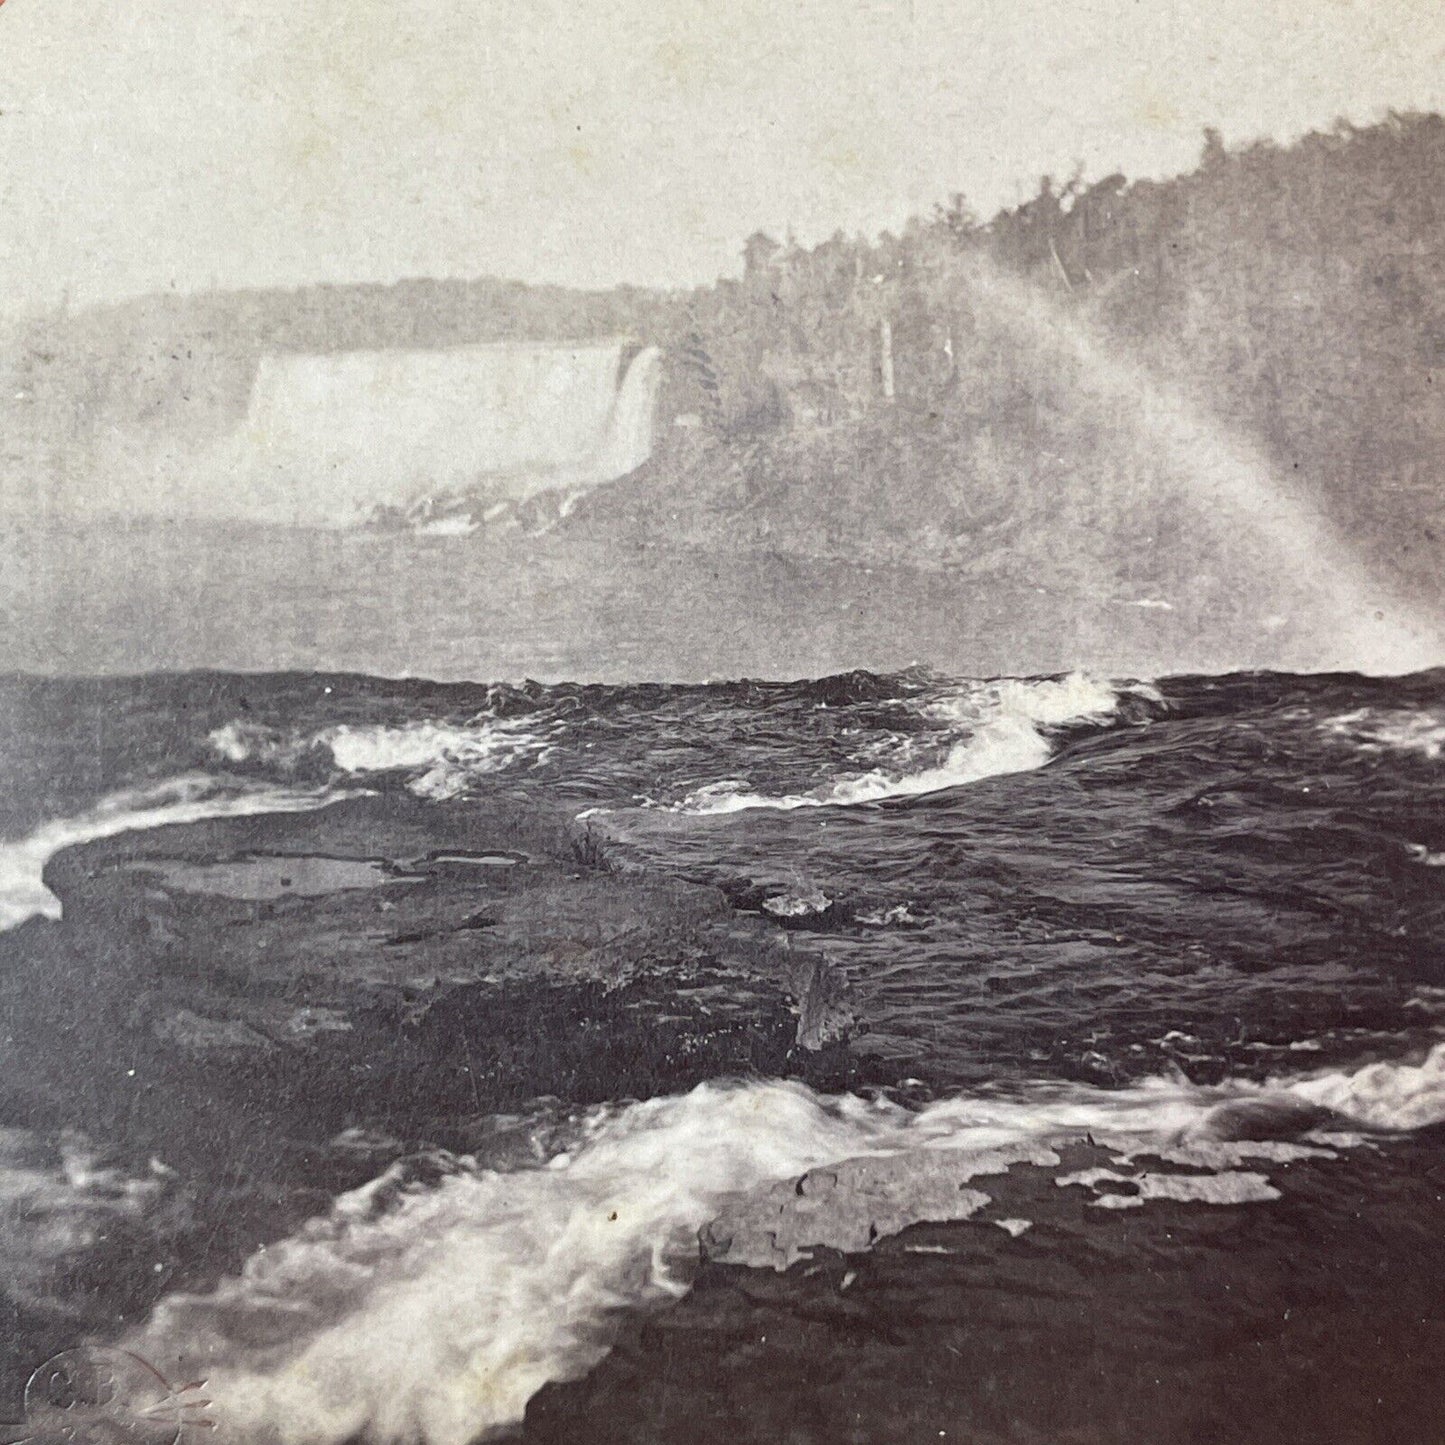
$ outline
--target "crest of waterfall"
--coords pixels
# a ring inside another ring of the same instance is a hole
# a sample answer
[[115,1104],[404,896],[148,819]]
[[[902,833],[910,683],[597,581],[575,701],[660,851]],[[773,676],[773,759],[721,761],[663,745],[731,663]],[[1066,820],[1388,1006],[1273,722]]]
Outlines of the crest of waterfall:
[[465,494],[512,504],[549,490],[579,493],[634,469],[649,456],[662,354],[646,347],[624,367],[621,341],[569,344],[503,343],[427,351],[359,351],[328,355],[267,355],[260,361],[243,426],[231,440],[221,471],[240,483],[235,502],[249,516],[310,525],[348,525],[386,508],[408,513],[449,495]]

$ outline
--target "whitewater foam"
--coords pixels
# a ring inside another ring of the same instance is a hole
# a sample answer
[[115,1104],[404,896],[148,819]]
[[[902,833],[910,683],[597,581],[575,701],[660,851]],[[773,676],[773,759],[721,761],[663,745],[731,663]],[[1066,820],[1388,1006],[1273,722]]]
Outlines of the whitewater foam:
[[[396,1169],[338,1201],[329,1216],[259,1254],[212,1295],[172,1296],[132,1344],[151,1359],[181,1356],[206,1373],[223,1439],[308,1442],[366,1439],[460,1445],[520,1420],[528,1400],[545,1382],[579,1377],[606,1353],[617,1311],[675,1297],[687,1289],[700,1231],[742,1197],[842,1160],[886,1161],[862,1174],[887,1179],[888,1232],[929,1216],[937,1189],[914,1191],[921,1206],[899,1212],[911,1173],[933,1181],[950,1168],[962,1178],[1005,1171],[1013,1160],[1046,1160],[1049,1147],[1085,1139],[1115,1153],[1111,1167],[1058,1181],[1090,1186],[1104,1209],[1163,1199],[1215,1206],[1265,1201],[1279,1192],[1265,1174],[1236,1167],[1243,1161],[1324,1158],[1360,1137],[1338,1132],[1306,1140],[1219,1140],[1214,1120],[1240,1102],[1276,1101],[1284,1118],[1298,1117],[1301,1104],[1322,1105],[1367,1128],[1409,1129],[1445,1120],[1445,1044],[1417,1064],[1384,1064],[1297,1080],[1204,1088],[1161,1078],[1119,1091],[1039,1084],[1026,1096],[958,1096],[913,1112],[883,1100],[822,1097],[795,1083],[703,1084],[686,1095],[600,1109],[550,1163],[501,1172],[462,1159],[438,1184],[407,1184]],[[870,1238],[867,1198],[830,1206],[852,1238]],[[1146,1172],[1120,1173],[1141,1153],[1152,1160]],[[1176,1161],[1200,1173],[1174,1174],[1153,1162]]]
[[246,786],[195,772],[112,794],[78,817],[50,821],[20,840],[0,843],[0,931],[9,930],[33,917],[61,918],[61,903],[44,884],[43,875],[47,861],[62,849],[128,832],[216,818],[313,810],[345,796],[333,790]]
[[1402,709],[1380,709],[1367,707],[1326,719],[1322,726],[1326,733],[1350,741],[1363,752],[1415,753],[1433,762],[1445,757],[1445,712],[1438,708]]
[[301,735],[289,735],[250,722],[234,721],[212,731],[207,738],[215,753],[234,764],[257,762],[288,766],[322,748],[339,771],[354,775],[390,773],[408,773],[407,786],[417,796],[437,801],[462,796],[475,778],[502,771],[521,761],[544,762],[553,728],[532,718],[498,719],[483,715],[464,722],[418,720],[400,724],[337,724]]
[[[1108,1209],[1140,1208],[1150,1199],[1227,1205],[1278,1200],[1282,1195],[1262,1173],[1228,1170],[1209,1175],[1164,1174],[1147,1171],[1131,1175],[1104,1168],[1094,1168],[1058,1178],[1055,1183],[1061,1187],[1083,1186],[1095,1195],[1090,1201],[1093,1206]],[[1120,1189],[1099,1189],[1102,1183],[1120,1185]]]
[[[732,779],[697,789],[676,806],[678,811],[696,814],[725,814],[754,809],[792,809],[855,805],[928,794],[994,777],[1038,769],[1050,761],[1055,749],[1047,731],[1075,725],[1104,725],[1116,717],[1122,697],[1133,694],[1159,703],[1159,694],[1145,683],[1110,683],[1081,673],[1050,679],[1007,679],[971,684],[920,705],[919,711],[936,729],[919,737],[899,738],[892,766],[877,767],[800,794],[768,795],[754,791],[745,780]],[[920,753],[932,750],[936,760],[920,766]]]
[[797,1086],[769,1084],[744,1087],[703,1086],[688,1095],[598,1112],[588,1139],[544,1168],[502,1173],[466,1168],[432,1188],[400,1191],[378,1215],[372,1201],[389,1186],[384,1179],[340,1200],[330,1216],[253,1258],[242,1275],[208,1298],[176,1297],[163,1304],[145,1333],[145,1349],[202,1360],[225,1439],[423,1441],[460,1445],[521,1416],[527,1400],[545,1381],[575,1377],[606,1353],[609,1319],[617,1308],[676,1296],[684,1291],[697,1232],[727,1195],[867,1146],[888,1114],[856,1099],[825,1104]]
[[462,795],[475,777],[501,772],[521,760],[542,761],[547,741],[521,720],[479,719],[458,725],[421,721],[393,727],[340,725],[319,734],[341,770],[355,775],[403,770],[413,774],[407,785],[417,796],[441,800]]
[[1415,1130],[1445,1121],[1445,1044],[1439,1044],[1417,1066],[1392,1062],[1377,1062],[1350,1073],[1327,1073],[1291,1086],[1292,1094],[1369,1128],[1385,1130]]

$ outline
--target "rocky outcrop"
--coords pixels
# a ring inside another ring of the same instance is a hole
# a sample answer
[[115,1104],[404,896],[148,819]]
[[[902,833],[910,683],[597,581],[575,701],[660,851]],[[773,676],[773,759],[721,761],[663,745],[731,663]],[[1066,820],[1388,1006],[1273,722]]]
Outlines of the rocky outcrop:
[[715,889],[613,868],[566,822],[504,800],[447,805],[378,797],[351,799],[315,813],[216,820],[119,837],[68,851],[51,861],[45,879],[64,906],[61,926],[27,928],[13,938],[4,993],[17,1033],[76,1028],[78,1012],[102,1045],[94,1064],[114,1058],[127,1090],[183,1075],[224,1098],[249,1090],[279,1106],[288,1087],[315,1117],[339,1128],[400,1112],[414,1124],[550,1093],[579,1102],[688,1084],[719,1073],[783,1070],[791,1058],[841,1043],[850,1020],[838,980],[822,955],[790,947],[762,920],[740,918]]
[[[51,1157],[61,1140],[150,1191],[120,1190],[125,1225],[58,1242],[42,1229],[27,1267],[38,1279],[101,1272],[125,1281],[125,1290],[24,1290],[34,1309],[13,1330],[18,1371],[79,1330],[110,1330],[164,1289],[204,1284],[400,1157],[430,1157],[438,1149],[492,1155],[499,1115],[566,1112],[605,1099],[673,1092],[721,1075],[794,1073],[836,1084],[851,1015],[828,962],[760,918],[740,916],[720,891],[611,865],[604,849],[569,821],[504,797],[439,804],[393,795],[353,798],[312,813],[219,819],[128,834],[66,850],[50,860],[44,880],[64,906],[59,923],[37,919],[0,938],[0,1103],[25,1149]],[[91,1199],[94,1172],[55,1167],[56,1188]],[[47,1302],[67,1295],[85,1307],[60,1319]],[[135,1268],[116,1265],[117,1239]]]

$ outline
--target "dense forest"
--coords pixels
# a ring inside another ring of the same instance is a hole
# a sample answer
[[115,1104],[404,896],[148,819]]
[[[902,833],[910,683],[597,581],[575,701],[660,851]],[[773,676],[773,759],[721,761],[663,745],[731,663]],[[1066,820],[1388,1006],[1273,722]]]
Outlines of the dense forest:
[[[846,553],[866,536],[871,555],[926,556],[976,568],[1071,565],[1078,584],[1104,566],[1122,588],[1189,582],[1201,546],[1190,448],[1217,451],[1222,434],[1291,492],[1317,504],[1383,570],[1412,590],[1437,593],[1445,503],[1438,470],[1445,459],[1445,119],[1402,115],[1363,130],[1343,124],[1287,147],[1262,142],[1231,154],[1210,132],[1197,170],[1171,181],[1042,181],[1031,201],[981,224],[962,198],[869,244],[840,236],[809,250],[752,237],[744,276],[691,297],[685,334],[674,348],[672,409],[697,415],[700,425],[658,456],[646,494],[637,479],[595,500],[600,509],[637,497],[636,526],[651,525]],[[1157,445],[1160,407],[1195,417],[1169,451]],[[1204,518],[1232,531],[1232,517]]]
[[1022,569],[1062,587],[1133,593],[1204,586],[1227,598],[1232,581],[1211,559],[1216,542],[1264,566],[1208,472],[1221,466],[1258,472],[1352,537],[1372,565],[1416,595],[1435,595],[1445,508],[1436,470],[1445,454],[1445,120],[1433,115],[1395,115],[1366,129],[1342,123],[1285,147],[1264,141],[1232,152],[1207,132],[1198,168],[1170,181],[1042,179],[1030,201],[983,221],[959,194],[895,236],[832,239],[810,248],[757,233],[745,243],[743,275],[686,293],[582,292],[481,279],[156,298],[13,323],[4,354],[0,491],[42,487],[58,506],[91,505],[122,452],[134,462],[159,437],[168,449],[199,447],[237,424],[261,352],[623,335],[664,346],[669,357],[654,460],[641,472],[590,497],[562,526],[613,529],[634,541],[831,555],[1001,574]]

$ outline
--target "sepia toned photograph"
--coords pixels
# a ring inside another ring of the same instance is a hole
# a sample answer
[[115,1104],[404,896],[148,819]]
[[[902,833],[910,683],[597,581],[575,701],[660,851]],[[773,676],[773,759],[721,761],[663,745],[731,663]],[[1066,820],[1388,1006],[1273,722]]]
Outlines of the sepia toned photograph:
[[306,0],[0,1],[0,1443],[74,1445],[1417,1445],[1445,1440],[1445,26],[1429,0]]

